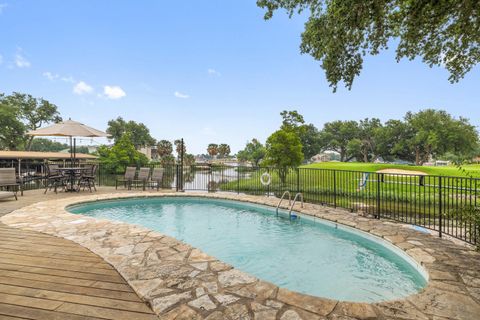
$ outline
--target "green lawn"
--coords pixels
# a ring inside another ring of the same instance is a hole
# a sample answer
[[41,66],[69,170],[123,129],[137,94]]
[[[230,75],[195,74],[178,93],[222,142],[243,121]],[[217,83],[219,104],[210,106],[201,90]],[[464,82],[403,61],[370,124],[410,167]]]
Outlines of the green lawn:
[[441,166],[437,167],[431,166],[415,166],[405,165],[385,164],[365,163],[347,162],[349,163],[337,162],[324,162],[322,163],[318,163],[306,165],[301,167],[308,168],[330,169],[341,170],[347,170],[369,172],[375,172],[382,169],[399,169],[411,171],[420,171],[430,175],[449,176],[458,176],[463,177],[467,176],[480,177],[480,165],[476,164],[464,165],[465,172],[454,166]]

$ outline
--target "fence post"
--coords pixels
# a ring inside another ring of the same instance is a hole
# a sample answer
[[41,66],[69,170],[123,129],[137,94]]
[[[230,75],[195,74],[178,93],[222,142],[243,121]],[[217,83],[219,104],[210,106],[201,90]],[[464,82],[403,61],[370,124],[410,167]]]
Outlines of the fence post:
[[179,174],[178,165],[177,163],[175,168],[176,170],[176,192],[178,192],[179,188]]
[[[380,187],[380,176],[384,176],[383,175],[382,173],[381,175],[377,173],[376,175],[377,175],[376,179],[377,183],[376,197],[377,217],[375,218],[380,219],[380,207],[381,203],[380,194],[381,196]],[[383,177],[382,180],[383,182]]]
[[295,192],[299,193],[300,191],[300,168],[297,167],[296,169],[297,177],[296,186],[297,188],[296,187],[297,191]]
[[239,194],[240,190],[240,166],[237,166],[237,194]]
[[333,183],[334,181],[333,185],[334,191],[333,189],[334,204],[334,208],[338,207],[337,206],[337,193],[336,176],[336,170],[333,170]]
[[442,235],[443,221],[442,213],[443,209],[442,196],[442,178],[443,177],[439,176],[439,185],[438,183],[439,189],[439,236],[441,239]]
[[[268,184],[267,187],[267,197],[271,196],[270,195],[270,184]],[[270,170],[268,166],[267,171],[267,173],[270,173]]]

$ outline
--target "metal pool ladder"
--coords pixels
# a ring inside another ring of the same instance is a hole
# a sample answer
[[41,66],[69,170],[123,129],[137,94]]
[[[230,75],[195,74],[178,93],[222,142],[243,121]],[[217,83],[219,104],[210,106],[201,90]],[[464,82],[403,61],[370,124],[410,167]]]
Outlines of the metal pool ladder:
[[289,216],[291,216],[292,211],[296,202],[298,197],[300,197],[301,201],[301,208],[303,208],[304,204],[303,194],[301,193],[296,193],[296,194],[293,201],[292,205],[290,207],[289,212]]
[[289,203],[289,207],[291,204],[291,194],[288,190],[283,193],[281,198],[280,199],[276,208],[276,213],[278,216],[278,211],[280,206],[286,195],[288,195]]

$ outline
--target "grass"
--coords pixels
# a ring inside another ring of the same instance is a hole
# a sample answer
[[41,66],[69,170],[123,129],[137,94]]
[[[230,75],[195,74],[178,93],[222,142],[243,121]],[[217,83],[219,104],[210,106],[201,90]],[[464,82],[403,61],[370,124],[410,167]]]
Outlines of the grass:
[[463,165],[462,168],[466,171],[463,171],[457,167],[452,165],[448,166],[415,166],[407,165],[385,164],[368,163],[346,162],[348,163],[340,162],[324,162],[322,163],[316,163],[303,166],[301,167],[306,168],[331,169],[338,170],[347,170],[369,172],[375,172],[384,169],[398,169],[410,171],[419,171],[430,175],[464,177],[469,177],[471,176],[480,178],[480,164],[473,164]]
[[[449,178],[443,178],[441,189],[439,178],[434,175],[430,175],[421,180],[418,176],[400,175],[388,175],[382,176],[370,175],[367,179],[363,172],[372,172],[382,169],[390,168],[401,169],[409,166],[396,166],[377,164],[357,164],[328,163],[313,166],[305,166],[298,170],[289,170],[286,182],[282,184],[276,171],[270,170],[271,178],[271,185],[267,188],[260,183],[260,176],[265,170],[250,173],[248,176],[240,176],[240,181],[232,181],[219,185],[221,190],[237,191],[251,193],[261,193],[270,192],[280,196],[284,190],[299,191],[303,193],[306,201],[334,205],[355,210],[365,210],[369,212],[376,212],[377,205],[381,207],[381,211],[387,213],[414,215],[418,214],[430,216],[438,214],[439,208],[439,195],[442,194],[443,206],[442,212],[476,204],[478,186],[480,182],[469,179]],[[450,167],[436,167],[434,173],[444,169],[442,176],[450,176],[452,171]],[[351,171],[334,171],[333,169],[342,170],[338,168]],[[456,175],[464,178],[457,170]],[[364,187],[359,186],[366,180]],[[319,169],[331,169],[329,170],[314,170]],[[380,202],[375,201],[380,197]]]

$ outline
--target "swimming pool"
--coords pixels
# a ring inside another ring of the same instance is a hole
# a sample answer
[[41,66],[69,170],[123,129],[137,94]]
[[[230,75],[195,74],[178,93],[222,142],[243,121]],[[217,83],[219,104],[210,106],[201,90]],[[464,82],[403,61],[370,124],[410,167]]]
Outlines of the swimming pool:
[[173,237],[200,249],[206,253],[215,257],[257,277],[294,291],[327,298],[358,302],[375,302],[401,298],[417,292],[427,284],[427,273],[402,251],[385,241],[368,234],[343,226],[306,216],[291,219],[287,213],[281,211],[277,217],[274,208],[234,201],[192,197],[151,197],[93,202],[72,206],[67,209],[73,213],[139,224]]

